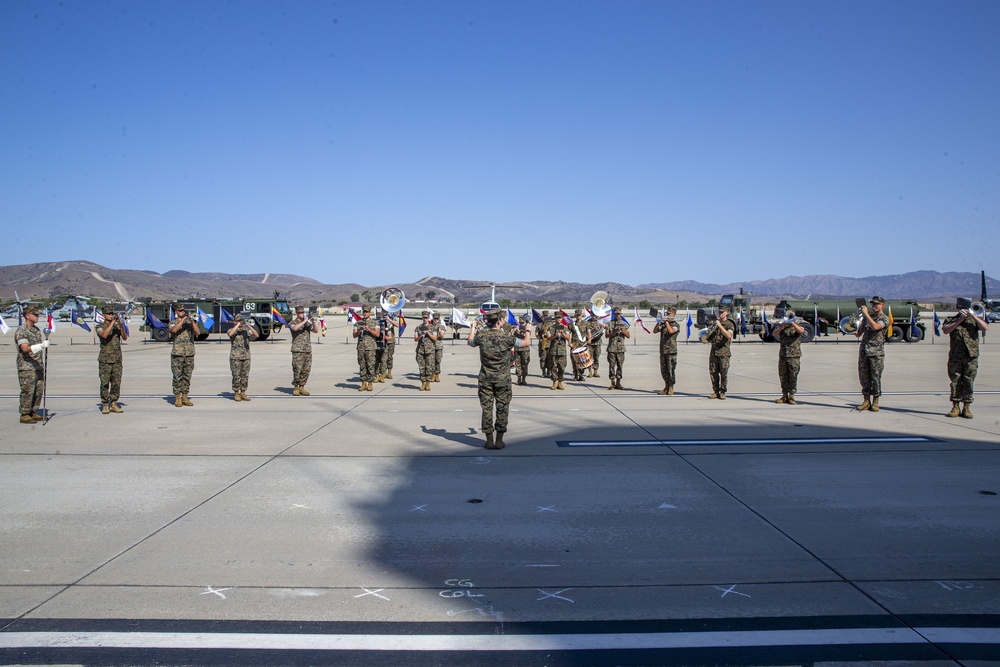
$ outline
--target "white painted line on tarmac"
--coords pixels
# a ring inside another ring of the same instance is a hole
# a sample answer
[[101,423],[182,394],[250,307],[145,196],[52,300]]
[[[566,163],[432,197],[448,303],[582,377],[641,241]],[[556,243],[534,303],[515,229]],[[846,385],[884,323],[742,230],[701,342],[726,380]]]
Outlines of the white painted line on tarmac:
[[743,438],[721,439],[663,440],[650,439],[646,440],[562,441],[558,444],[568,447],[624,446],[677,446],[700,445],[755,445],[778,444],[782,445],[793,444],[847,444],[912,443],[925,443],[938,442],[938,439],[922,436],[877,436],[873,437],[827,437],[805,438]]
[[368,651],[548,651],[714,648],[789,646],[881,645],[918,644],[1000,644],[1000,628],[945,628],[864,628],[707,632],[576,634],[486,635],[278,634],[257,633],[97,632],[0,632],[0,649],[51,648],[171,649],[204,649]]

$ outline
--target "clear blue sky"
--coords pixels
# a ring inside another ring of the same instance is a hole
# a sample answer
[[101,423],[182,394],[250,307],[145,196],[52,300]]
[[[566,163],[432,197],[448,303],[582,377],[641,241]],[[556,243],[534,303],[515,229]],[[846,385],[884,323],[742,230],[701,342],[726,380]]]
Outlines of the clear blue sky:
[[1,219],[8,232],[3,265],[84,258],[117,269],[298,273],[329,283],[394,284],[433,274],[462,279],[645,283],[688,279],[719,283],[818,273],[858,277],[920,270],[1000,272],[996,243],[1000,205],[1000,1],[974,1],[528,1],[297,2],[216,1],[28,2],[0,2]]

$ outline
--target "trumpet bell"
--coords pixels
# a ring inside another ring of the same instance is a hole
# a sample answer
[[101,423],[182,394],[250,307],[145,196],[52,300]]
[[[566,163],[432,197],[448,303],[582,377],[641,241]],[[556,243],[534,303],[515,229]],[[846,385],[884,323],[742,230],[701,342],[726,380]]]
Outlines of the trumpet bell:
[[406,303],[404,292],[398,288],[388,288],[381,293],[380,300],[380,305],[383,310],[390,313],[395,313],[401,311]]
[[985,316],[986,310],[985,303],[982,301],[975,301],[970,305],[969,309],[969,313],[981,319]]

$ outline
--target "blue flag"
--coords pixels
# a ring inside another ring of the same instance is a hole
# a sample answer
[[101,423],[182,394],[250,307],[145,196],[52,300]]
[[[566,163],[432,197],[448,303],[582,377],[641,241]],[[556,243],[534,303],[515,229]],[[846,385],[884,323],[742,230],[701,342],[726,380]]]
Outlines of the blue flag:
[[71,309],[71,321],[79,326],[90,333],[91,329],[84,319],[83,314],[75,309]]
[[220,306],[220,323],[235,322],[234,318],[225,308]]
[[686,338],[690,339],[691,335],[691,331],[693,324],[692,316],[689,311],[687,318],[686,325]]
[[917,320],[914,315],[912,305],[910,308],[910,335],[912,339],[916,340],[919,335],[919,329],[917,325]]
[[542,317],[536,309],[532,308],[531,311],[531,324],[536,325],[541,324],[543,321]]
[[154,328],[167,328],[167,325],[158,319],[151,311],[147,309],[146,312],[146,317],[145,317],[147,324]]
[[766,310],[762,309],[762,313],[764,330],[764,334],[765,338],[771,335],[771,327],[766,314]]
[[203,324],[205,331],[210,331],[213,326],[214,326],[215,322],[211,315],[205,312],[199,307],[197,307],[197,312],[198,320]]
[[741,309],[740,313],[741,325],[741,335],[746,336],[748,331],[747,326],[747,318],[745,310]]
[[935,336],[941,336],[941,332],[940,328],[941,326],[941,322],[935,308],[933,311],[933,327]]
[[817,338],[822,335],[821,330],[820,324],[820,320],[818,316],[818,306],[814,302],[814,327],[815,335]]
[[513,326],[517,326],[517,320],[515,316],[510,309],[507,309],[507,322]]

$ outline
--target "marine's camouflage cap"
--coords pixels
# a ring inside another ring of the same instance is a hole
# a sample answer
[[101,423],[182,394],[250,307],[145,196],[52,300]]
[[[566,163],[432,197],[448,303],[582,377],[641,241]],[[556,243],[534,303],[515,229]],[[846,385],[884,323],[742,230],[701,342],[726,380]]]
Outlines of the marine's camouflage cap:
[[530,323],[531,318],[528,314],[524,314],[520,316],[520,320],[527,323]]
[[435,312],[433,316],[433,319],[436,320],[440,319],[441,316],[439,312]]
[[364,305],[362,308],[362,312],[371,312],[372,309],[370,305]]
[[32,314],[33,315],[38,315],[39,311],[38,307],[34,305],[30,305],[24,308],[23,313],[26,315]]
[[423,310],[422,312],[421,310],[421,316],[425,318],[429,316],[430,314],[431,313],[427,310]]
[[296,313],[304,313],[305,311],[304,307],[300,306],[297,306],[295,310]]
[[575,309],[574,314],[576,316],[582,316],[583,314],[583,310],[581,309]]
[[885,304],[886,300],[883,298],[879,296],[873,296],[870,301],[870,303],[874,305],[879,304]]
[[114,314],[114,310],[112,306],[110,305],[105,305],[102,309],[102,313],[107,315],[108,314]]

